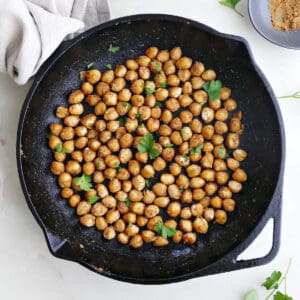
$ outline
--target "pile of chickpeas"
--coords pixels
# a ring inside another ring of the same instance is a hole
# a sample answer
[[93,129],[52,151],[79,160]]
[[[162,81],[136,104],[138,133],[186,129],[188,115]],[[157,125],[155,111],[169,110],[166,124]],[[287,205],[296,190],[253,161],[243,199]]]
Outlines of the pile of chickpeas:
[[[205,69],[204,64],[183,55],[180,46],[169,50],[160,50],[156,47],[149,47],[145,54],[135,59],[127,59],[124,65],[117,65],[114,70],[89,69],[80,75],[84,78],[80,88],[70,93],[68,100],[69,106],[58,106],[55,115],[63,121],[50,124],[49,148],[53,149],[54,160],[51,164],[51,172],[57,176],[62,198],[66,199],[71,207],[75,208],[81,224],[88,227],[94,226],[103,233],[104,238],[110,240],[116,238],[122,244],[129,244],[134,248],[140,248],[145,243],[152,243],[156,246],[167,246],[172,239],[174,243],[184,242],[188,245],[195,244],[199,235],[208,233],[209,221],[222,225],[227,222],[228,213],[234,211],[236,204],[233,195],[242,191],[242,183],[247,180],[247,174],[239,165],[247,156],[246,151],[239,148],[243,126],[241,122],[242,114],[237,108],[237,103],[231,96],[231,89],[223,86],[220,93],[220,99],[210,100],[203,88],[203,83],[217,79],[214,69]],[[158,156],[151,160],[148,153],[139,152],[137,148],[146,133],[151,133],[156,142],[154,146],[158,151]],[[84,174],[92,177],[92,189],[83,192],[73,179]],[[165,238],[156,232],[155,227],[159,222],[176,230],[171,238]],[[91,196],[98,196],[99,200],[93,204],[88,203]],[[84,113],[88,106],[93,108],[93,113]],[[65,151],[57,151],[59,144]]]

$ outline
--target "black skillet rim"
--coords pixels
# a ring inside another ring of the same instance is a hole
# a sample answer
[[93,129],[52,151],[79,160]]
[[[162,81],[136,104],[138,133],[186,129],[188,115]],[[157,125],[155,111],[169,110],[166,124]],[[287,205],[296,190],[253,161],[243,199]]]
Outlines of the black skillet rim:
[[[87,31],[82,33],[72,40],[62,43],[52,56],[43,64],[37,73],[33,83],[25,99],[20,115],[17,134],[16,153],[18,173],[22,189],[24,195],[28,206],[44,234],[49,250],[53,256],[67,260],[76,262],[93,271],[99,273],[99,271],[84,262],[74,258],[66,256],[62,256],[56,253],[51,242],[51,235],[41,220],[37,211],[31,201],[31,197],[27,189],[22,167],[22,140],[23,128],[26,114],[32,98],[39,84],[47,73],[48,69],[55,63],[57,59],[67,51],[79,41],[94,33],[117,24],[143,20],[160,20],[191,24],[197,28],[208,33],[225,39],[239,42],[244,45],[249,55],[250,60],[268,92],[272,100],[279,123],[280,127],[280,134],[282,142],[281,147],[282,158],[280,164],[280,171],[276,187],[273,196],[265,213],[260,221],[246,239],[226,255],[210,265],[198,271],[193,272],[174,277],[159,279],[151,279],[128,277],[103,271],[100,274],[114,279],[132,283],[149,284],[157,284],[177,282],[197,277],[261,265],[269,262],[275,257],[279,249],[281,209],[281,197],[283,180],[285,157],[285,137],[283,121],[277,100],[268,81],[256,63],[247,41],[242,37],[219,32],[212,28],[199,22],[186,18],[178,16],[165,14],[138,14],[123,17],[112,20],[94,27]],[[236,258],[241,252],[248,247],[262,230],[270,218],[274,218],[273,244],[271,250],[265,257],[237,262]]]

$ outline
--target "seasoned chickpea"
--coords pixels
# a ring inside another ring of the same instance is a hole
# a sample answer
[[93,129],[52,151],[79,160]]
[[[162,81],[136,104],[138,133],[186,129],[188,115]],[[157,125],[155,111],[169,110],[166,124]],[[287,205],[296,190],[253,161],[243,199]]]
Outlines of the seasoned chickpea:
[[160,121],[158,119],[150,118],[147,121],[146,126],[149,131],[150,132],[154,132],[158,130],[160,125]]
[[52,123],[50,126],[50,131],[52,135],[59,136],[63,128],[63,126],[61,124],[57,123]]
[[100,102],[97,103],[94,109],[94,112],[96,116],[100,115],[104,115],[105,111],[106,111],[106,107],[105,103],[100,101]]
[[221,135],[227,132],[228,131],[228,127],[226,123],[221,121],[216,121],[215,124],[215,131],[217,134],[221,134]]
[[234,159],[240,162],[246,159],[247,156],[247,152],[245,150],[239,149],[237,149],[233,151],[233,155]]
[[192,190],[187,189],[183,191],[180,198],[183,203],[192,203],[193,199],[193,195],[191,191]]
[[198,165],[194,164],[189,166],[186,168],[186,171],[188,175],[190,178],[199,176],[199,175],[201,171],[201,167]]
[[97,229],[102,231],[106,229],[108,225],[104,217],[97,217],[95,223]]
[[166,62],[165,63],[163,66],[163,71],[164,71],[166,75],[174,74],[176,72],[176,68],[172,60],[170,60]]
[[182,231],[178,230],[176,230],[176,232],[172,239],[173,239],[173,242],[177,244],[181,242],[183,234]]
[[180,214],[181,210],[181,206],[179,202],[171,202],[168,206],[167,211],[168,215],[172,217],[176,217]]
[[90,214],[86,214],[80,217],[80,223],[85,226],[87,227],[91,227],[95,225],[95,216],[94,216]]
[[225,101],[224,104],[224,108],[228,111],[232,111],[236,109],[237,108],[237,104],[235,100],[231,99],[229,99]]
[[154,246],[160,247],[168,245],[169,243],[168,239],[161,237],[163,236],[158,236],[154,241],[154,243],[153,241]]
[[[55,160],[59,162],[63,162],[66,158],[66,154],[64,153],[59,152],[55,152],[54,155]],[[72,156],[72,153],[71,154]]]
[[182,169],[182,168],[179,164],[175,163],[173,163],[169,166],[169,170],[172,175],[176,176],[180,174]]
[[203,213],[204,208],[203,207],[201,203],[196,203],[198,204],[193,204],[191,207],[191,212],[194,217],[201,217]]
[[138,226],[134,224],[130,224],[130,225],[126,227],[125,232],[129,237],[131,237],[137,234],[138,234],[139,231],[139,227]]
[[58,106],[56,110],[56,117],[63,119],[69,115],[69,111],[68,108],[67,108],[63,106]]
[[153,162],[153,167],[155,171],[161,171],[165,169],[166,165],[165,159],[164,161],[161,157],[157,157]]
[[134,188],[140,191],[144,189],[146,185],[144,177],[140,175],[138,175],[132,178],[132,183]]
[[112,240],[114,237],[115,239],[116,233],[113,227],[111,226],[107,227],[106,227],[103,232],[103,236],[105,239]]
[[142,192],[135,189],[133,189],[129,191],[129,199],[133,202],[137,202],[142,200],[143,196]]
[[155,173],[155,170],[153,166],[149,164],[150,165],[145,165],[143,169],[142,168],[141,173],[143,177],[148,179],[154,177]]
[[77,215],[81,216],[86,214],[90,212],[91,208],[91,204],[89,204],[89,203],[85,201],[81,201],[77,206],[77,207],[76,211]]
[[140,216],[137,216],[136,224],[140,227],[142,227],[146,226],[147,222],[148,222],[148,218],[147,218],[143,216],[139,215]]
[[71,104],[81,103],[83,101],[84,97],[84,93],[80,90],[76,90],[74,91],[69,95],[68,102]]
[[208,107],[204,107],[201,112],[201,116],[202,120],[206,123],[210,123],[214,118],[214,113],[213,109],[212,109]]
[[164,208],[168,206],[166,205],[168,205],[170,201],[169,197],[158,197],[154,199],[154,204],[158,206]]
[[96,186],[96,190],[98,195],[100,198],[104,198],[104,197],[108,196],[108,190],[104,184],[97,184]]
[[178,59],[175,64],[178,69],[189,69],[192,65],[192,60],[188,57],[182,57]]
[[146,163],[148,160],[148,153],[146,152],[144,153],[140,152],[136,152],[135,156],[136,160],[142,163]]
[[208,230],[208,224],[206,219],[201,217],[202,218],[198,217],[193,221],[193,229],[198,233],[202,234],[206,234]]
[[108,224],[112,224],[117,221],[120,217],[120,214],[118,210],[109,210],[106,214],[106,221]]
[[166,196],[167,194],[167,186],[164,184],[160,182],[158,182],[153,185],[152,190],[156,196]]
[[231,198],[232,196],[232,191],[227,187],[224,186],[220,188],[218,192],[218,194],[221,198],[225,199],[226,198]]
[[227,183],[228,179],[229,181],[229,176],[227,172],[223,171],[217,171],[215,177],[216,181],[219,185],[223,185],[223,184]]
[[217,209],[222,207],[222,199],[218,196],[216,196],[210,199],[210,204],[212,207]]
[[62,188],[71,187],[72,178],[70,174],[65,172],[64,172],[60,174],[59,173],[58,180],[58,185]]
[[180,112],[179,117],[180,115],[180,121],[181,119],[182,123],[189,123],[191,122],[193,118],[193,114],[189,111],[185,110],[185,111]]
[[132,185],[131,181],[127,180],[126,180],[122,182],[122,189],[124,192],[128,192],[132,189]]
[[[189,110],[192,112],[193,116],[199,116],[201,113],[202,108],[201,104],[194,102],[189,105]],[[199,132],[198,130],[198,133],[202,132],[201,131],[201,127]],[[197,119],[200,123],[201,125],[201,121]]]
[[168,110],[172,111],[170,112],[175,112],[180,108],[180,104],[178,100],[175,98],[170,98],[164,102]]
[[205,169],[207,170],[203,170],[201,173],[201,176],[204,180],[209,181],[214,181],[215,179],[215,171],[212,169]]
[[218,187],[216,183],[212,182],[209,182],[205,184],[204,189],[207,195],[209,195],[209,196],[214,194],[217,191]]
[[228,182],[228,186],[233,193],[239,193],[242,189],[242,184],[240,182],[233,180],[231,180]]
[[223,202],[223,207],[225,211],[230,212],[234,211],[235,210],[235,206],[236,204],[234,200],[232,199],[224,199]]
[[102,204],[103,203],[98,202],[94,204],[91,210],[91,212],[94,216],[98,217],[100,216],[104,216],[108,210],[107,207]]
[[247,175],[245,171],[243,169],[239,168],[237,169],[233,172],[232,177],[235,181],[239,182],[243,182],[247,181]]
[[133,141],[133,136],[131,134],[127,133],[123,135],[122,135],[119,140],[119,141],[121,148],[128,148],[132,145]]
[[192,198],[197,201],[199,201],[204,198],[205,194],[205,191],[203,189],[199,188],[195,188],[194,190],[193,188],[192,194]]
[[215,212],[213,208],[205,208],[204,211],[203,215],[206,221],[209,222],[213,220],[214,218],[214,212]]
[[215,80],[216,76],[216,75],[215,71],[211,69],[208,69],[204,71],[201,76],[205,81],[210,81]]
[[160,176],[160,180],[163,184],[168,185],[173,184],[175,182],[175,178],[172,174],[166,173],[165,173]]
[[143,244],[143,239],[141,235],[139,234],[137,234],[133,236],[130,241],[130,246],[134,248],[140,248]]
[[215,159],[213,163],[213,167],[215,171],[225,171],[227,168],[225,161],[221,159]]
[[64,123],[66,126],[75,127],[78,125],[79,121],[80,121],[79,116],[75,115],[69,115],[64,118]]
[[192,222],[189,220],[181,219],[179,223],[179,228],[184,232],[192,232],[193,227],[192,226]]
[[193,216],[192,215],[190,207],[185,207],[181,210],[180,215],[180,217],[183,219],[189,219]]
[[124,77],[126,75],[127,69],[124,65],[117,65],[115,69],[115,75],[118,77]]
[[214,221],[215,223],[223,225],[224,224],[227,222],[227,213],[223,210],[216,210],[215,213],[215,217]]
[[196,102],[200,104],[203,104],[207,102],[208,96],[206,92],[202,90],[198,90],[193,93],[193,97]]
[[[102,200],[102,204],[108,208],[115,208],[117,203],[115,198],[113,196],[107,195],[109,196],[105,196]],[[99,195],[99,192],[98,193]]]
[[81,84],[81,88],[82,92],[86,95],[89,95],[93,93],[93,85],[88,82],[84,82]]
[[62,198],[67,199],[69,199],[74,193],[74,191],[70,188],[64,188],[61,190],[61,194]]
[[73,194],[69,199],[68,203],[69,203],[70,206],[74,208],[77,207],[77,206],[81,200],[80,195],[76,194]]
[[219,145],[223,144],[224,140],[224,137],[220,134],[214,134],[211,139],[211,140],[214,146],[215,144],[216,146]]
[[155,195],[152,191],[148,190],[146,190],[145,192],[144,190],[143,197],[143,202],[147,204],[149,204],[153,203],[154,200],[156,196]]
[[55,175],[59,175],[63,173],[64,173],[65,169],[65,165],[62,162],[54,161],[51,164],[51,173]]
[[210,140],[212,137],[214,133],[214,126],[212,125],[207,125],[203,127],[201,132],[203,137],[208,140]]
[[81,168],[80,164],[76,161],[72,160],[69,160],[66,164],[66,172],[72,175],[79,175],[81,172]]
[[228,111],[225,109],[222,108],[218,109],[215,113],[215,119],[219,121],[226,121],[228,117]]
[[154,241],[155,239],[155,233],[153,231],[149,230],[143,230],[141,233],[141,235],[143,239],[144,242],[149,243]]
[[128,234],[127,236],[126,234],[122,232],[118,234],[117,238],[119,243],[123,244],[125,244],[123,245],[128,244],[129,240]]

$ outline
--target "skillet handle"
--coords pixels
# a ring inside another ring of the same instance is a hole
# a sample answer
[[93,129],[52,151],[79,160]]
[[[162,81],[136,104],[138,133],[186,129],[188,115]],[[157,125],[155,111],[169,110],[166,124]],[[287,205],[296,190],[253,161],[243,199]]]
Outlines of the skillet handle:
[[[278,194],[274,196],[271,206],[264,217],[264,223],[263,221],[264,226],[271,219],[273,219],[273,227],[272,246],[271,250],[265,256],[253,259],[237,260],[238,255],[244,250],[240,251],[232,258],[231,262],[233,269],[239,269],[257,266],[261,265],[266,264],[273,260],[277,254],[279,250],[280,242],[281,220],[281,211],[282,193],[281,189]],[[264,228],[258,228],[260,232]],[[258,234],[254,232],[255,235]]]

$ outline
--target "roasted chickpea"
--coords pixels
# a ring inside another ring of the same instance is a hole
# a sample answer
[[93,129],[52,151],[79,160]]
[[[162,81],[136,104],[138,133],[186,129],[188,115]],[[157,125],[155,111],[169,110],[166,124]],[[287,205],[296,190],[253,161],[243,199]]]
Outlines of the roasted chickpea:
[[205,191],[203,189],[199,188],[195,188],[194,190],[193,188],[192,194],[192,198],[197,201],[199,201],[204,198],[205,194]]
[[81,216],[86,214],[90,212],[91,208],[91,204],[89,204],[89,203],[85,201],[81,201],[77,206],[77,207],[76,211],[77,215]]
[[182,231],[178,230],[176,230],[176,232],[172,239],[173,239],[173,242],[177,244],[181,242],[183,234]]
[[76,175],[75,176],[80,174],[81,172],[81,168],[80,164],[76,161],[73,160],[69,160],[66,164],[66,172],[72,175]]
[[146,190],[145,192],[144,190],[143,197],[143,202],[147,204],[149,204],[153,203],[154,199],[155,199],[155,195],[152,191],[148,190]]
[[81,89],[84,94],[87,95],[88,95],[93,93],[93,85],[88,82],[83,82],[81,85]]
[[176,199],[180,199],[181,195],[180,189],[177,184],[172,184],[168,186],[168,195],[171,197],[169,198]]
[[80,217],[80,223],[85,226],[88,227],[94,226],[95,224],[95,216],[94,216],[90,214],[86,214]]
[[229,178],[229,176],[227,172],[223,171],[218,171],[217,173],[216,171],[215,179],[216,177],[216,182],[221,185],[226,184]]
[[214,209],[212,208],[205,208],[204,211],[203,215],[206,221],[209,222],[213,220],[214,218]]
[[168,205],[170,201],[169,197],[158,197],[154,199],[154,204],[158,206],[164,208],[168,206],[166,205]]
[[189,69],[192,65],[192,60],[188,57],[182,57],[178,59],[175,64],[178,69]]
[[215,213],[215,221],[214,221],[215,223],[223,225],[224,224],[227,222],[227,215],[225,211],[223,210],[216,210]]
[[180,198],[183,203],[192,203],[193,199],[193,195],[191,191],[192,190],[187,189],[183,191]]
[[216,75],[215,71],[211,69],[208,69],[204,71],[201,76],[205,81],[210,81],[215,80],[216,76]]
[[199,175],[201,171],[201,167],[198,165],[195,164],[188,166],[186,169],[187,174],[190,178],[199,176]]
[[235,206],[236,204],[234,200],[232,199],[224,199],[223,202],[223,207],[225,211],[230,212],[234,211],[235,210]]
[[176,68],[172,60],[170,60],[166,62],[165,63],[163,66],[163,71],[164,71],[166,75],[174,74],[176,72]]
[[218,187],[216,183],[213,182],[209,182],[205,184],[204,189],[206,194],[210,196],[211,195],[212,195],[217,191]]
[[143,177],[148,179],[154,177],[155,173],[155,170],[153,166],[151,165],[145,165],[143,169],[142,168],[141,173]]
[[219,121],[223,121],[227,120],[228,116],[228,111],[225,109],[222,108],[218,109],[215,113],[215,119]]
[[153,184],[152,190],[156,196],[166,196],[167,194],[167,186],[164,184],[160,182]]
[[233,151],[233,156],[235,160],[240,162],[246,159],[247,155],[247,152],[245,150],[239,149],[237,149]]
[[217,209],[222,207],[222,199],[218,196],[216,196],[210,199],[210,204],[212,207]]
[[[131,224],[127,226],[125,230],[125,233],[130,237],[134,236],[134,235],[138,234],[139,230],[139,227],[138,226],[134,224]],[[131,222],[129,223],[134,223],[132,222]]]
[[126,75],[127,69],[124,65],[117,65],[115,69],[115,76],[120,77],[124,77]]
[[193,227],[192,226],[192,222],[189,220],[181,219],[179,223],[179,228],[184,232],[192,232]]
[[65,165],[62,162],[54,161],[51,164],[51,173],[55,175],[59,175],[63,173],[64,173],[65,169]]
[[71,187],[72,178],[70,174],[65,172],[64,172],[60,174],[59,173],[58,180],[58,184],[61,188],[70,187]]
[[84,97],[84,93],[80,90],[76,90],[74,91],[69,95],[68,102],[71,104],[81,103],[83,101]]
[[208,224],[206,219],[201,217],[202,218],[198,217],[193,221],[193,229],[198,233],[202,234],[206,234],[208,230]]
[[158,236],[154,241],[154,243],[153,241],[154,246],[160,247],[168,245],[169,243],[168,239],[161,237],[163,236]]
[[[54,155],[55,160],[59,162],[63,162],[66,158],[66,154],[64,153],[59,152],[55,152]],[[71,154],[72,156],[72,153]]]
[[208,107],[204,107],[201,112],[201,116],[202,120],[206,123],[210,123],[214,118],[214,110]]
[[[113,196],[107,195],[109,196],[105,196],[102,200],[103,205],[107,207],[108,208],[115,208],[117,203],[115,198]],[[98,193],[99,195],[99,192]]]
[[58,106],[56,110],[56,117],[63,119],[69,115],[69,111],[68,108],[67,108],[63,106]]
[[200,104],[203,104],[207,102],[208,96],[206,92],[202,90],[198,90],[193,93],[193,97],[196,102]]
[[124,192],[128,192],[132,189],[132,185],[131,181],[127,180],[126,180],[122,182],[122,189]]
[[[201,104],[194,102],[189,105],[189,110],[192,112],[193,116],[199,116],[201,113],[202,108]],[[200,133],[202,128],[203,127],[200,127],[200,131],[198,127],[197,133]],[[200,124],[202,125],[200,120],[196,119],[193,119],[199,121]],[[190,125],[191,127],[191,124]]]
[[181,210],[181,206],[179,202],[171,202],[168,206],[167,211],[168,215],[172,217],[176,217],[180,214]]
[[220,188],[218,192],[218,194],[221,198],[225,199],[227,198],[231,198],[232,196],[232,194],[231,190],[227,187],[224,186]]
[[108,225],[104,217],[97,217],[95,223],[97,229],[102,231],[106,229]]
[[113,227],[111,226],[107,227],[106,227],[103,232],[103,236],[105,239],[112,240],[114,237],[115,239],[116,233]]
[[65,117],[64,120],[64,124],[67,126],[72,127],[76,127],[78,125],[79,121],[79,116],[75,115],[69,115]]
[[235,181],[239,182],[243,182],[247,181],[247,175],[245,171],[243,169],[239,168],[237,169],[233,172],[232,177]]
[[214,133],[214,126],[212,125],[207,125],[203,127],[201,132],[203,137],[208,140],[210,140],[212,137]]
[[149,230],[145,230],[141,232],[141,235],[143,239],[143,241],[147,243],[152,242],[155,240],[155,233],[153,231]]
[[231,99],[229,99],[225,101],[224,104],[224,108],[228,111],[232,111],[236,109],[237,108],[237,104],[235,100]]
[[139,234],[137,234],[133,236],[130,241],[130,246],[134,248],[140,248],[143,244],[143,239],[141,235]]
[[102,204],[103,203],[97,202],[99,203],[94,204],[91,210],[91,212],[94,216],[98,217],[99,216],[104,216],[108,210],[107,207]]
[[169,169],[170,173],[175,176],[179,175],[181,172],[182,168],[179,164],[175,163],[171,163],[173,164],[170,164]]
[[124,232],[126,227],[126,225],[124,221],[125,220],[119,219],[115,221],[114,226],[114,230],[117,232]]
[[96,116],[100,115],[104,115],[105,112],[107,108],[106,107],[105,103],[100,101],[100,102],[97,103],[94,109],[94,112]]
[[164,161],[161,157],[157,157],[153,162],[153,167],[155,171],[161,171],[165,169],[166,165],[165,159]]
[[61,191],[61,197],[65,199],[69,199],[74,193],[74,191],[70,188],[63,188]]
[[183,219],[189,219],[193,216],[192,215],[190,207],[185,207],[181,210],[180,215],[180,217]]

